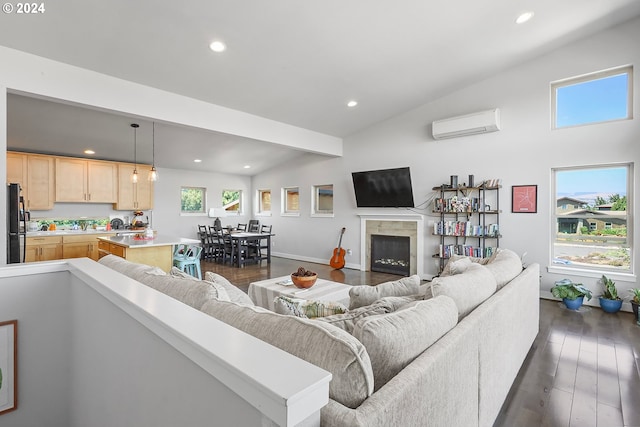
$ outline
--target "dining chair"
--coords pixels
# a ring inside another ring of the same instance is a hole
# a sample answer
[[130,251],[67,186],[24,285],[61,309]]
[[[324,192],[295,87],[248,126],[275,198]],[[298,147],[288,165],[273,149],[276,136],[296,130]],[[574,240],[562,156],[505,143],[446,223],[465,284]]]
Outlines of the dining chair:
[[260,226],[260,222],[257,220],[251,220],[249,221],[248,232],[256,233],[259,232]]
[[238,223],[236,230],[239,231],[246,232],[247,230],[247,224],[245,223]]
[[202,276],[200,262],[201,253],[203,248],[199,246],[179,244],[176,247],[173,258],[173,265],[183,271],[201,280]]

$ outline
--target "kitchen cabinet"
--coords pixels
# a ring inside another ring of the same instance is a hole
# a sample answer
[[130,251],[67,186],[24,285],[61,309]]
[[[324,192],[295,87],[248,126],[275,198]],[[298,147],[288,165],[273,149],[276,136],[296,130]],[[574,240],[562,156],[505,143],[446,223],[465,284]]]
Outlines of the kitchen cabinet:
[[115,203],[117,199],[117,163],[60,157],[55,157],[56,187],[56,202],[63,202]]
[[36,237],[26,237],[26,251],[25,262],[32,262],[62,259],[62,236],[38,236]]
[[117,202],[113,208],[117,210],[148,210],[153,209],[153,182],[147,179],[148,173],[150,166],[137,164],[137,168],[139,176],[138,184],[135,184],[130,180],[136,165],[125,163],[118,163],[118,183]]
[[99,253],[98,246],[99,242],[98,237],[108,236],[108,234],[92,234],[88,235],[84,234],[85,235],[66,235],[62,236],[62,259],[87,257],[97,261],[99,257]]
[[7,152],[7,182],[20,183],[22,190],[22,194],[25,201],[25,206],[27,210],[46,210],[53,209],[54,205],[54,160],[51,156],[13,152]]

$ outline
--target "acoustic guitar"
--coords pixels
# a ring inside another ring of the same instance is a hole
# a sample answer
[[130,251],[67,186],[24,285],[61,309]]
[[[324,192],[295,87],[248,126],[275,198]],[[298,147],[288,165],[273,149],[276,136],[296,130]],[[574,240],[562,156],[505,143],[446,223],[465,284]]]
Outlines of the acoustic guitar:
[[342,269],[345,265],[345,255],[346,251],[341,247],[342,238],[346,230],[344,226],[341,230],[338,246],[333,251],[333,255],[330,261],[330,266],[335,269]]

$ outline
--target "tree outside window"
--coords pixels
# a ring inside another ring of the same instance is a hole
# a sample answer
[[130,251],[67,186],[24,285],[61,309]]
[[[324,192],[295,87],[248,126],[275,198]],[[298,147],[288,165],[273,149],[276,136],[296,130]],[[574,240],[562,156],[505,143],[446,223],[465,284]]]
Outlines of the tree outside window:
[[196,187],[181,187],[181,213],[186,214],[199,214],[206,213],[206,188]]
[[223,190],[222,195],[222,206],[225,211],[238,213],[238,214],[242,212],[242,190]]

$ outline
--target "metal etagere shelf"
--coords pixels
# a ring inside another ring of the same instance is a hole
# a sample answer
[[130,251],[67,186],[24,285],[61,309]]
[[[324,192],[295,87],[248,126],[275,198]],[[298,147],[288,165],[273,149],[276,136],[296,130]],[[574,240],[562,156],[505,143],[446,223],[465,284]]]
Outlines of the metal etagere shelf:
[[434,203],[433,212],[439,214],[441,220],[434,224],[433,234],[439,237],[440,241],[438,251],[432,256],[439,260],[439,271],[442,271],[447,260],[453,255],[465,255],[482,258],[490,257],[499,245],[500,237],[499,218],[501,213],[499,195],[501,185],[495,184],[495,180],[490,183],[486,181],[478,186],[453,186],[444,184],[432,189],[440,192],[440,197],[435,199]]

